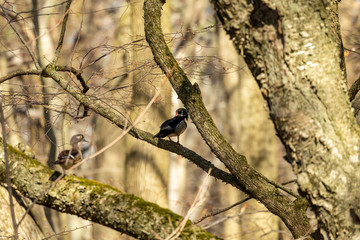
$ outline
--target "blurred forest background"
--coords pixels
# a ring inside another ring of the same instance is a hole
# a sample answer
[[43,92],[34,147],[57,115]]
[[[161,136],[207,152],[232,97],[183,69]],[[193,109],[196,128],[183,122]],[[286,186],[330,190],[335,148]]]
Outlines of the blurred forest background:
[[[266,176],[281,183],[287,182],[296,191],[291,167],[283,158],[284,154],[282,146],[278,140],[260,92],[245,64],[224,32],[209,2],[205,0],[168,0],[164,7],[163,18],[163,30],[174,55],[193,83],[199,84],[205,104],[224,136],[238,152],[246,156],[253,166]],[[81,70],[92,95],[132,122],[145,107],[159,88],[161,93],[137,127],[155,134],[163,121],[174,116],[175,110],[182,105],[155,63],[144,37],[143,22],[143,0],[116,1],[75,0],[71,7],[63,48],[58,61],[58,65],[71,66]],[[184,216],[192,203],[200,187],[206,190],[202,192],[204,204],[191,213],[190,219],[196,223],[205,215],[230,206],[247,197],[236,189],[212,178],[185,159],[135,139],[127,135],[99,156],[83,164],[71,173],[104,183],[158,204]],[[78,133],[84,134],[89,143],[84,144],[84,156],[89,155],[106,146],[121,134],[122,130],[81,106],[52,80],[35,76],[22,76],[0,83],[1,99],[3,103],[8,142],[22,150],[31,152],[41,162],[59,170],[53,163],[60,151],[67,147],[71,136]],[[44,66],[53,60],[67,1],[24,0],[12,2],[1,2],[1,25],[0,77],[18,69],[31,69],[34,63],[17,34],[23,37],[27,45],[36,55],[40,66]],[[249,200],[225,212],[198,222],[199,226],[220,237],[227,239],[292,239],[291,235],[277,218],[254,200]],[[56,239],[131,239],[113,230],[70,215],[64,214],[36,205],[31,211],[31,216],[39,225],[45,238]],[[360,73],[357,63],[359,59],[360,0],[347,0],[340,4],[341,21],[349,84],[355,81]],[[220,168],[226,170],[212,154],[190,120],[187,131],[180,137],[180,144],[201,154]],[[0,198],[2,210],[8,206],[8,196],[5,188],[1,187]],[[80,82],[72,75],[64,73],[75,84],[82,90]],[[5,223],[0,220],[0,229],[6,229]],[[0,238],[8,234],[0,231]],[[0,214],[8,214],[4,209]],[[7,19],[13,19],[10,25]]]

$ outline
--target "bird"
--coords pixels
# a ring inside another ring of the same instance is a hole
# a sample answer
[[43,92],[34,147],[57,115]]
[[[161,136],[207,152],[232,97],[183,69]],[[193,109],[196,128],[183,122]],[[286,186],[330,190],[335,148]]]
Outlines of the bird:
[[78,144],[82,142],[87,142],[87,141],[82,134],[77,134],[73,136],[72,137],[70,141],[71,148],[70,149],[61,151],[58,156],[57,160],[54,161],[54,164],[57,164],[61,166],[63,171],[63,175],[65,175],[65,171],[73,166],[82,160],[82,155],[81,148]]
[[160,131],[155,135],[154,134],[153,138],[161,138],[168,137],[170,141],[172,141],[170,137],[177,136],[177,143],[179,143],[179,136],[186,130],[187,126],[186,120],[188,120],[188,113],[186,109],[184,108],[180,108],[176,110],[176,114],[175,117],[165,121],[160,127]]

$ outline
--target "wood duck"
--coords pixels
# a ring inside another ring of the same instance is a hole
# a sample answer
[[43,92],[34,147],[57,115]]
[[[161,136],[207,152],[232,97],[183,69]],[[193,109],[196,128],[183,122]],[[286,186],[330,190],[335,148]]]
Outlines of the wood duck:
[[82,155],[81,148],[79,145],[80,142],[87,142],[82,134],[76,134],[71,138],[70,142],[71,148],[68,150],[64,150],[60,152],[56,161],[54,161],[54,164],[57,164],[61,166],[63,170],[63,174],[65,175],[65,171],[73,166],[77,163],[82,160]]
[[176,113],[175,117],[165,121],[160,127],[160,132],[153,136],[153,138],[160,138],[169,137],[169,140],[172,141],[170,137],[177,136],[177,143],[179,143],[179,136],[184,132],[187,127],[187,124],[185,120],[188,120],[188,114],[187,110],[183,108],[176,109]]

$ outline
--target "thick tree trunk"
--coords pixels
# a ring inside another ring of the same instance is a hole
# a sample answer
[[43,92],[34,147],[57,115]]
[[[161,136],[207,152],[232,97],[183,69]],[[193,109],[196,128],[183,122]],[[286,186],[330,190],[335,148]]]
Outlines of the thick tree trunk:
[[265,99],[268,103],[271,117],[278,133],[287,150],[287,157],[293,164],[301,191],[305,194],[316,213],[319,223],[319,230],[323,237],[333,239],[338,238],[345,239],[356,238],[360,236],[357,213],[359,194],[359,130],[352,113],[347,95],[345,73],[337,13],[337,1],[241,1],[228,3],[228,1],[212,1],[225,29],[233,41],[239,53],[243,55],[258,83]]

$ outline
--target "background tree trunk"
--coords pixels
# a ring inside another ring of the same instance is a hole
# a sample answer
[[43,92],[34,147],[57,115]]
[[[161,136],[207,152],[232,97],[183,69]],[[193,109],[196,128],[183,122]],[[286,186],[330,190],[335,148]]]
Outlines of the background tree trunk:
[[[132,100],[133,108],[130,115],[130,119],[134,120],[156,93],[156,89],[161,88],[161,94],[158,99],[156,104],[146,113],[139,126],[155,134],[159,129],[162,122],[171,116],[170,112],[171,106],[171,88],[167,82],[162,88],[162,83],[161,79],[155,80],[157,73],[154,71],[149,63],[152,58],[150,50],[142,45],[146,44],[144,37],[143,18],[138,16],[143,16],[143,1],[130,1],[131,15],[132,41],[141,41],[134,45],[132,55],[132,63],[139,67],[143,65],[140,69],[133,72],[132,75],[134,85],[133,88]],[[127,192],[135,194],[147,200],[158,204],[164,207],[168,206],[167,192],[169,159],[169,154],[164,151],[157,151],[151,146],[144,144],[133,138],[127,137],[126,141],[125,180],[125,188]]]
[[[0,233],[3,238],[7,237],[11,238],[14,233],[13,228],[13,224],[10,215],[9,198],[9,194],[6,188],[0,185],[0,206],[2,206],[0,209],[0,227],[1,233]],[[19,239],[24,239],[29,240],[40,239],[52,232],[48,232],[42,233],[37,224],[31,216],[27,215],[22,223],[18,229]],[[22,218],[26,211],[22,205],[21,200],[22,201],[20,197],[16,197],[18,198],[13,198],[14,208],[17,222]],[[55,239],[54,237],[49,239]],[[20,205],[18,201],[20,201]]]
[[[246,156],[250,164],[256,169],[270,179],[276,181],[278,176],[278,165],[279,149],[274,130],[273,124],[268,117],[268,112],[265,106],[260,92],[244,60],[237,53],[232,43],[221,28],[219,36],[221,49],[219,55],[225,62],[235,64],[240,69],[239,71],[229,70],[230,73],[223,75],[223,79],[227,102],[226,115],[225,136],[236,151]],[[267,212],[263,205],[254,200],[251,200],[243,204],[242,217],[236,218],[240,220],[242,233],[241,239],[278,239],[278,227],[279,219],[271,213]],[[240,193],[238,201],[248,196]],[[228,194],[224,194],[224,200],[230,200]],[[224,68],[234,68],[234,66],[226,66],[225,64]],[[233,201],[226,204],[231,205],[237,201]],[[232,229],[229,229],[228,234],[233,233]],[[228,191],[234,191],[234,189],[229,188]]]

